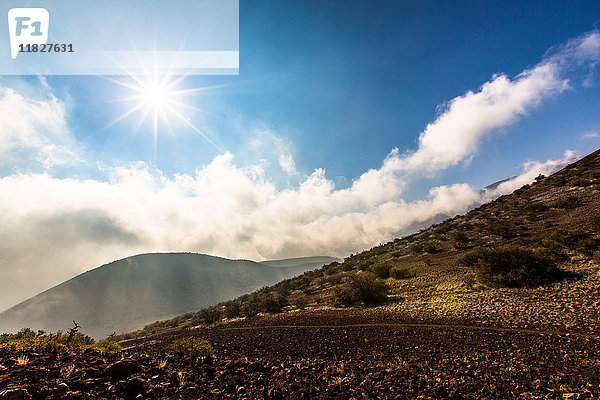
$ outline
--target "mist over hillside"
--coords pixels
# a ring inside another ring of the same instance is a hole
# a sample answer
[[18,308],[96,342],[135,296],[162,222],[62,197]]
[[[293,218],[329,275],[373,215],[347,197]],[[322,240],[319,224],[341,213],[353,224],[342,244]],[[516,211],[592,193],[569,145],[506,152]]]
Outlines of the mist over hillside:
[[119,332],[140,328],[147,323],[192,311],[254,291],[260,288],[300,274],[336,260],[331,257],[311,257],[261,262],[246,260],[234,260],[195,253],[161,253],[139,255],[112,262],[79,275],[67,281],[0,313],[0,331],[15,331],[25,326],[50,331],[65,330],[72,325],[72,319],[82,325],[81,331],[95,337],[105,337],[114,331]]

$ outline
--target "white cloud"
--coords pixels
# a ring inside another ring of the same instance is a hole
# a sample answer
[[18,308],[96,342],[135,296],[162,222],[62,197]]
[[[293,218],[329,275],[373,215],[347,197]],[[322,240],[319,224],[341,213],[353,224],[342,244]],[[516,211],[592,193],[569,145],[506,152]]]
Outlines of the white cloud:
[[600,32],[594,31],[556,48],[541,62],[533,68],[524,71],[512,79],[504,75],[497,75],[481,86],[477,92],[469,92],[450,101],[445,111],[420,134],[418,150],[395,159],[395,167],[398,171],[421,172],[431,173],[468,161],[475,155],[482,140],[491,135],[499,128],[512,123],[538,106],[543,100],[569,89],[569,81],[562,76],[569,70],[583,65],[591,68],[600,61]]
[[597,132],[590,132],[583,134],[581,137],[581,139],[594,139],[600,137],[600,134]]
[[541,175],[548,176],[557,171],[565,167],[565,166],[578,160],[580,156],[576,151],[566,150],[562,159],[552,160],[548,160],[545,162],[533,161],[529,161],[523,164],[523,171],[517,176],[502,182],[494,188],[488,190],[484,190],[484,195],[481,202],[489,201],[502,195],[510,193],[526,184],[533,182],[535,178]]
[[267,128],[253,130],[251,139],[247,143],[244,149],[244,156],[248,157],[254,160],[261,157],[264,161],[263,165],[271,175],[278,175],[280,171],[272,170],[271,165],[278,165],[287,177],[298,178],[302,176],[296,168],[295,161],[293,155],[293,145],[288,139],[279,136]]
[[[44,88],[37,98],[25,97],[18,93],[14,89],[0,86],[0,167],[15,169],[46,169],[56,166],[70,165],[81,160],[77,157],[78,147],[67,126],[64,104]],[[42,86],[47,85],[43,80]]]
[[281,154],[279,157],[279,163],[282,169],[289,175],[296,175],[299,173],[296,169],[295,162],[291,154]]

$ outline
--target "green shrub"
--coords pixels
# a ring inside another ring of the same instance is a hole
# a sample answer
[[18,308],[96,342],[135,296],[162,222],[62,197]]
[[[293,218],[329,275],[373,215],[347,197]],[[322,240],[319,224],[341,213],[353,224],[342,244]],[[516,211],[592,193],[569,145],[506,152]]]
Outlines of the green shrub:
[[350,281],[342,286],[336,287],[332,301],[335,306],[348,306],[360,303],[367,305],[372,305],[380,303],[386,300],[389,288],[385,282],[371,273],[352,275]]
[[394,266],[390,271],[390,276],[395,279],[399,280],[402,279],[406,279],[410,278],[414,276],[414,274],[411,270],[406,267]]
[[251,318],[255,316],[259,313],[259,307],[258,302],[254,299],[251,300],[246,302],[241,306],[240,310],[242,315],[247,318]]
[[362,271],[364,271],[366,270],[375,263],[373,260],[365,260],[358,264],[358,269]]
[[272,313],[277,313],[281,312],[283,308],[286,304],[284,298],[274,295],[266,295],[261,298],[258,302],[258,307],[261,312]]
[[348,272],[346,271],[351,271],[353,269],[353,265],[351,263],[345,262],[341,265],[341,268],[342,270]]
[[557,268],[554,260],[546,255],[521,247],[507,247],[498,249],[492,249],[480,248],[466,254],[458,261],[463,265],[474,268],[478,279],[482,283],[495,287],[512,287],[533,286],[551,282],[559,279],[563,276],[561,271]]
[[456,249],[464,249],[468,247],[470,239],[469,238],[464,232],[460,231],[457,231],[452,235],[453,239],[452,246]]
[[122,350],[122,348],[119,344],[112,340],[103,340],[98,342],[91,345],[90,348],[103,353],[112,353],[117,352]]
[[590,234],[586,232],[564,229],[558,229],[542,239],[543,246],[552,251],[557,253],[565,249],[578,252],[587,256],[592,256],[594,252],[598,247],[598,241],[592,238]]
[[464,232],[460,231],[456,231],[452,236],[453,236],[454,241],[459,242],[467,243],[469,242],[469,238]]
[[304,294],[300,294],[295,296],[290,299],[290,303],[294,306],[301,310],[305,309],[309,302],[309,298],[305,295]]
[[340,271],[339,264],[340,263],[335,263],[334,265],[333,263],[323,267],[324,272],[328,275],[332,275],[336,274]]
[[237,300],[233,300],[228,302],[225,304],[224,314],[226,318],[235,318],[241,316],[241,305],[239,301]]
[[438,252],[439,251],[435,244],[431,243],[427,243],[424,247],[424,252],[429,254],[433,254]]
[[337,307],[344,307],[353,305],[359,302],[355,295],[354,290],[347,285],[342,285],[344,286],[339,286],[335,288],[334,293],[332,300],[333,305]]
[[[24,328],[12,335],[7,333],[0,335],[0,353],[5,353],[20,354],[25,352],[48,353],[63,353],[72,352],[79,353],[89,348],[101,347],[104,346],[104,342],[95,343],[93,338],[81,333],[75,333],[70,336],[59,331],[47,334],[43,331],[35,332],[29,328]],[[111,345],[107,346],[113,351],[117,351],[121,349]]]
[[525,205],[522,209],[522,210],[530,213],[534,213],[546,211],[549,207],[545,204],[540,202],[529,202],[525,204]]
[[588,224],[592,231],[596,232],[600,232],[600,215],[594,215],[588,219]]
[[585,233],[586,232],[576,231],[562,228],[556,230],[548,235],[547,236],[547,240],[552,240],[565,247],[570,249],[574,249],[578,244],[582,240],[589,238],[589,234]]
[[378,304],[386,300],[389,289],[385,282],[370,274],[367,273],[353,276],[350,283],[350,286],[354,291],[358,299],[366,305]]
[[384,279],[386,279],[390,277],[390,271],[392,267],[388,264],[384,263],[379,263],[372,265],[368,270],[374,274],[379,278]]
[[214,350],[210,343],[205,339],[201,339],[193,337],[187,337],[176,340],[170,346],[173,351],[184,354],[184,356],[193,358],[211,356],[214,354]]
[[518,236],[521,231],[514,221],[503,220],[497,219],[489,220],[485,230],[491,233],[499,236],[506,239],[512,238]]
[[199,311],[199,315],[202,321],[207,324],[213,324],[220,321],[223,317],[222,312],[220,309],[214,307],[210,307],[210,308],[203,309]]
[[600,250],[599,250],[594,253],[594,261],[599,267],[600,265]]
[[417,243],[413,243],[410,247],[410,250],[418,254],[423,253],[427,253],[432,254],[437,252],[438,250],[435,244],[426,242],[425,243],[421,242],[415,242]]

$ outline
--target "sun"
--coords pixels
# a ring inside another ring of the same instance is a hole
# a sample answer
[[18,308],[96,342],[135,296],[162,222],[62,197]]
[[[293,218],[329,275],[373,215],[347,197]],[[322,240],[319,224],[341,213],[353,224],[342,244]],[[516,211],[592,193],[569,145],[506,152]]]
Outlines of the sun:
[[159,132],[159,127],[165,127],[174,138],[174,124],[178,123],[187,127],[196,133],[219,150],[222,149],[215,143],[199,128],[192,123],[190,118],[182,113],[183,109],[189,112],[206,112],[191,105],[188,96],[194,93],[220,87],[225,85],[210,86],[194,88],[180,89],[186,76],[180,76],[156,75],[141,77],[129,74],[124,80],[119,80],[108,77],[106,79],[130,90],[130,95],[115,100],[114,102],[125,102],[131,104],[130,108],[106,126],[107,128],[135,114],[139,117],[136,132],[146,120],[150,120],[152,124],[152,131],[154,143],[154,154],[156,159],[157,144]]
[[142,101],[145,101],[149,106],[156,107],[164,107],[169,100],[170,94],[166,87],[159,85],[153,85],[143,89],[141,95]]

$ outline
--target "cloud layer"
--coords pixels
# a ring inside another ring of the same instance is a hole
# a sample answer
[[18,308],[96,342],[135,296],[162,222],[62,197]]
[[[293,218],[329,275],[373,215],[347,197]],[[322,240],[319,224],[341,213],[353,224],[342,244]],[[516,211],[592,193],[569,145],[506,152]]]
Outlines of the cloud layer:
[[48,92],[40,99],[35,100],[17,93],[14,89],[0,86],[0,168],[9,168],[13,170],[41,170],[56,166],[72,165],[80,160],[77,154],[79,148],[67,127],[65,107],[61,101]]
[[[469,92],[450,101],[443,112],[421,132],[417,150],[405,153],[393,149],[379,168],[366,171],[344,189],[338,189],[321,168],[304,177],[296,168],[290,145],[267,131],[260,134],[272,141],[274,154],[284,176],[293,177],[298,184],[284,190],[267,175],[268,168],[262,160],[250,166],[239,167],[230,153],[220,155],[194,173],[169,176],[141,162],[132,165],[102,167],[107,179],[59,178],[51,173],[53,166],[71,165],[80,161],[78,146],[69,130],[64,104],[50,94],[34,99],[0,86],[0,165],[12,170],[0,180],[0,310],[85,270],[111,260],[142,252],[167,251],[195,251],[236,258],[262,259],[322,254],[344,256],[413,231],[442,218],[458,214],[530,182],[541,173],[547,175],[577,157],[568,151],[563,159],[524,163],[522,174],[489,190],[482,191],[465,183],[433,187],[424,199],[407,203],[402,197],[405,188],[413,181],[468,161],[475,156],[482,140],[536,108],[542,101],[569,89],[568,71],[599,62],[600,34],[592,32],[553,50],[537,65],[513,78],[498,74],[474,92]],[[24,119],[14,118],[14,110],[19,110]]]

